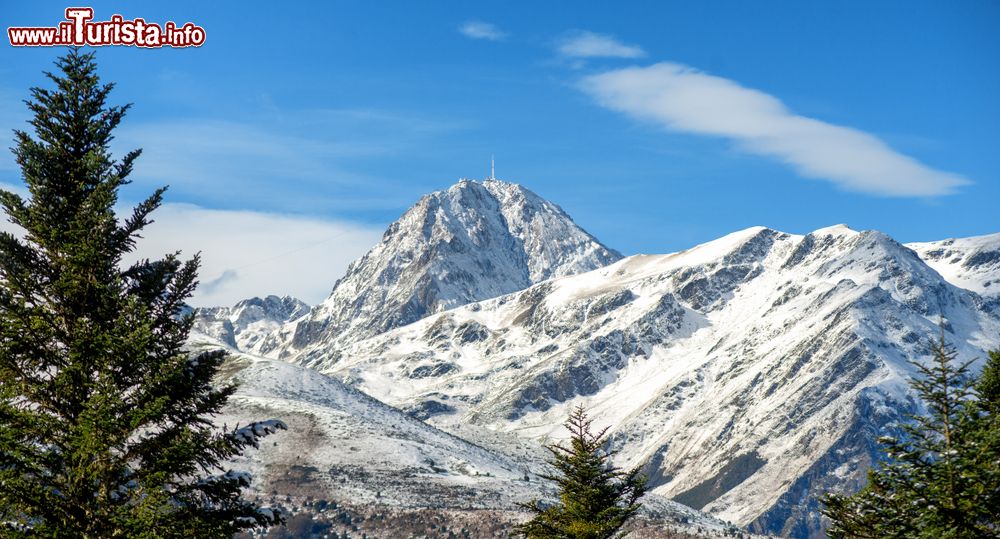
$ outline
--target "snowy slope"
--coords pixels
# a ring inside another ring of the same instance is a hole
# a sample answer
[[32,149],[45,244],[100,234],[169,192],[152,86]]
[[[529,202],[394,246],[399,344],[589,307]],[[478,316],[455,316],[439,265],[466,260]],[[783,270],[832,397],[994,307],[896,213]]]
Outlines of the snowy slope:
[[[259,449],[237,463],[253,472],[257,491],[274,491],[294,495],[320,495],[327,499],[346,499],[356,503],[380,503],[405,506],[429,506],[433,500],[446,501],[462,506],[509,507],[513,498],[530,499],[533,495],[524,482],[524,461],[480,447],[434,428],[314,370],[229,350],[231,355],[223,369],[223,380],[237,382],[240,387],[217,422],[233,425],[273,417],[283,420],[289,429],[267,439]],[[210,337],[194,334],[190,345],[191,349],[213,349],[223,345]],[[527,462],[538,460],[533,455]]]
[[[547,469],[544,461],[549,455],[537,442],[475,428],[465,433],[479,443],[474,443],[437,429],[315,370],[239,352],[210,336],[194,332],[188,346],[191,350],[226,349],[231,355],[222,368],[221,381],[238,383],[238,389],[215,422],[230,425],[243,425],[266,418],[280,418],[289,428],[265,439],[258,449],[249,452],[233,463],[236,469],[249,471],[253,478],[253,488],[259,493],[271,493],[282,499],[287,495],[299,500],[309,497],[349,504],[387,507],[505,511],[523,517],[517,504],[556,495],[553,485],[540,479],[536,474]],[[718,536],[732,525],[660,496],[649,495],[642,515],[649,527],[666,522],[674,528]]]
[[971,290],[992,301],[994,309],[1000,302],[1000,233],[982,236],[921,243],[911,243],[905,245],[914,250],[926,263],[937,271],[946,279],[957,286]]
[[279,331],[282,325],[305,316],[309,311],[309,305],[291,296],[280,297],[272,295],[263,298],[256,297],[240,301],[232,307],[199,308],[195,310],[195,323],[194,330],[214,338],[231,347],[243,350],[254,350],[260,347],[264,339],[273,332]]
[[330,297],[303,318],[273,333],[252,351],[271,357],[308,357],[313,350],[339,348],[349,342],[381,333],[443,310],[521,290],[537,282],[596,269],[620,259],[621,255],[607,248],[575,224],[563,210],[518,185],[495,180],[477,181],[463,180],[446,190],[428,194],[387,229],[381,242],[360,259],[351,264],[345,276],[336,282]]
[[518,292],[440,313],[337,350],[315,350],[308,364],[447,430],[467,422],[536,439],[563,436],[560,426],[570,407],[582,403],[611,429],[627,463],[646,465],[656,492],[737,523],[797,537],[815,535],[820,528],[815,496],[828,488],[855,488],[874,455],[876,434],[914,407],[904,379],[912,372],[905,360],[924,356],[927,339],[937,334],[940,320],[962,358],[980,357],[1000,340],[1000,321],[977,294],[950,284],[910,250],[881,233],[834,226],[801,237],[759,227],[739,232],[677,254],[631,257],[592,272],[543,282]]

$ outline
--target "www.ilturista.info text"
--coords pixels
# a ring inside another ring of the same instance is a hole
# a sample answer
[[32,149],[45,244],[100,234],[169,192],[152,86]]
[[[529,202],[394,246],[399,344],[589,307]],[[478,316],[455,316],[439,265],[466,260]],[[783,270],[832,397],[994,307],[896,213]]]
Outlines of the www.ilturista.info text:
[[206,34],[203,28],[190,22],[180,26],[168,21],[162,25],[147,22],[141,18],[126,20],[120,15],[113,15],[109,21],[93,21],[93,8],[66,8],[65,13],[66,21],[62,21],[55,27],[8,27],[8,34],[11,45],[16,46],[105,46],[114,45],[135,46],[148,48],[167,47],[197,47],[205,42]]

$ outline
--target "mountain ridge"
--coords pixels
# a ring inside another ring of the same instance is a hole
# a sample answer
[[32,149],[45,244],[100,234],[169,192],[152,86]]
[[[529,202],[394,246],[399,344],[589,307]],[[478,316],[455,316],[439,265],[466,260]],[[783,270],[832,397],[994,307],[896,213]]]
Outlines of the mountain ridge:
[[[224,313],[251,352],[314,368],[449,433],[474,437],[491,430],[537,441],[560,438],[562,421],[571,406],[586,405],[599,423],[611,425],[612,442],[628,465],[643,465],[657,493],[759,531],[798,537],[819,537],[823,527],[815,499],[821,491],[858,489],[865,470],[879,455],[874,439],[919,406],[905,384],[912,371],[906,360],[923,357],[925,339],[943,329],[965,360],[1000,344],[1000,315],[994,290],[1000,292],[1000,234],[903,245],[879,231],[854,231],[842,223],[801,235],[755,226],[675,253],[622,257],[580,229],[558,207],[516,185],[503,182],[462,182],[423,198],[387,230],[381,243],[351,266],[328,300],[305,313],[273,313],[262,331],[240,328],[238,309]],[[217,316],[198,327],[218,340],[225,336]],[[472,274],[469,267],[490,270]]]
[[[978,307],[982,302],[976,293],[952,286],[908,248],[878,231],[857,232],[841,227],[798,236],[756,226],[676,254],[636,255],[591,272],[543,282],[515,293],[453,309],[354,344],[333,358],[315,357],[311,365],[447,430],[451,424],[471,422],[536,438],[558,437],[561,420],[569,408],[580,403],[595,411],[598,421],[609,425],[628,463],[647,466],[658,492],[759,530],[806,537],[820,533],[821,524],[815,505],[788,502],[789,498],[816,497],[822,478],[843,476],[828,486],[858,485],[868,463],[878,457],[872,441],[859,433],[883,431],[915,407],[904,380],[912,373],[905,359],[921,357],[921,338],[935,334],[940,319],[966,359],[998,344],[1000,319]],[[740,431],[740,416],[767,428],[767,437]],[[817,487],[797,492],[791,486],[812,472]],[[707,430],[723,441],[711,443],[697,433]],[[793,402],[808,412],[782,412]],[[687,439],[687,449],[675,454],[678,439]]]
[[344,276],[337,280],[329,297],[311,310],[307,317],[292,322],[247,351],[284,359],[309,353],[309,349],[339,347],[346,343],[405,325],[435,312],[519,290],[546,279],[594,269],[621,258],[621,254],[607,248],[573,222],[562,209],[518,185],[492,179],[483,181],[462,180],[449,188],[426,195],[388,227],[379,244],[349,266]]

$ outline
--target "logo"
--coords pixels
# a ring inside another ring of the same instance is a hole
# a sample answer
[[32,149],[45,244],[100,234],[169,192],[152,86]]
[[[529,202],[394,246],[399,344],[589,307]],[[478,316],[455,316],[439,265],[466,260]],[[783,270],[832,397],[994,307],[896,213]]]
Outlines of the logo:
[[146,48],[172,47],[179,48],[200,46],[205,42],[206,34],[205,29],[190,22],[178,26],[171,20],[162,25],[145,21],[141,18],[127,20],[121,15],[116,14],[106,21],[93,21],[94,11],[91,7],[71,7],[65,9],[65,20],[54,27],[8,27],[8,36],[11,45],[20,47],[41,46],[134,46]]

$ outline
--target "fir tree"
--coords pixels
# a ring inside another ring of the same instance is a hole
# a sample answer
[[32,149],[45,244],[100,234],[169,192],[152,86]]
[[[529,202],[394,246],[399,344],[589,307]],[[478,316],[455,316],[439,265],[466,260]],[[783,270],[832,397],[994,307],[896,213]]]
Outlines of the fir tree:
[[28,103],[35,137],[17,130],[15,155],[30,197],[0,190],[0,201],[10,221],[24,230],[23,238],[0,232],[0,535],[7,537],[231,537],[236,530],[265,527],[281,520],[279,515],[240,498],[250,476],[222,468],[225,461],[256,445],[259,437],[285,426],[275,419],[231,431],[218,430],[211,422],[235,389],[212,383],[225,354],[219,351],[190,355],[181,350],[194,320],[183,304],[195,288],[198,258],[182,262],[175,253],[160,260],[142,260],[125,268],[123,257],[134,250],[138,236],[163,198],[161,188],[120,221],[114,211],[119,188],[125,184],[140,151],[132,151],[115,162],[108,151],[112,133],[130,106],[105,106],[112,85],[100,83],[93,56],[74,49],[55,63],[62,73],[46,73],[54,89],[33,88]]
[[538,501],[521,505],[535,514],[531,520],[517,527],[516,532],[531,539],[555,538],[566,539],[602,539],[618,536],[620,528],[640,509],[639,498],[646,492],[645,479],[636,468],[626,472],[612,465],[609,461],[615,452],[604,450],[606,428],[595,434],[591,432],[591,421],[582,407],[576,407],[564,425],[572,433],[568,445],[558,444],[546,446],[553,456],[550,462],[557,474],[540,476],[555,482],[560,488],[559,503],[547,507]]
[[968,495],[975,505],[975,511],[969,518],[985,537],[1000,537],[1000,350],[994,350],[989,353],[987,362],[976,383],[975,388],[978,398],[970,408],[970,420],[966,429],[968,433],[968,449],[962,457],[967,463],[964,467],[973,477]]
[[989,352],[989,358],[976,384],[976,390],[980,398],[980,406],[995,416],[1000,414],[1000,350],[996,350]]
[[887,459],[869,472],[868,485],[854,496],[826,495],[824,513],[833,521],[828,533],[833,538],[969,538],[1000,537],[1000,427],[997,376],[1000,371],[1000,353],[994,351],[978,382],[969,375],[969,363],[957,364],[955,351],[946,344],[943,335],[931,348],[933,360],[929,365],[915,363],[919,376],[910,383],[926,406],[927,414],[913,416],[913,421],[902,427],[902,436],[881,438]]

